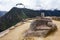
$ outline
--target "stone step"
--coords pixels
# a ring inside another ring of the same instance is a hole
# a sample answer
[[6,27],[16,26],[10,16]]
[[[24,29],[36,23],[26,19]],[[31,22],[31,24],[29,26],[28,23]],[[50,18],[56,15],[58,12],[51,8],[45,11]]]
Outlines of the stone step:
[[7,30],[0,32],[0,37],[2,37],[7,34],[10,30],[8,28]]

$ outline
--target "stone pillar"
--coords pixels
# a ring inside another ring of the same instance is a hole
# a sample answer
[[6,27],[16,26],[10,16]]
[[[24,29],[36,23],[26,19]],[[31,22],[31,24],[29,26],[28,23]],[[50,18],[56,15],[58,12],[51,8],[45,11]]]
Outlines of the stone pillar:
[[41,17],[44,18],[44,13],[41,13]]

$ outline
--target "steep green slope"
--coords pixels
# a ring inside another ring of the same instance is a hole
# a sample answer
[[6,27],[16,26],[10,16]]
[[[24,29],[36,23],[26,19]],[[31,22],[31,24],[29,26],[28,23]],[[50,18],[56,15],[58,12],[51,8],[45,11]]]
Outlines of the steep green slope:
[[0,18],[0,32],[16,24],[21,21],[23,21],[21,20],[27,18],[27,17],[22,10],[18,9],[14,7],[14,9],[13,7],[10,11]]

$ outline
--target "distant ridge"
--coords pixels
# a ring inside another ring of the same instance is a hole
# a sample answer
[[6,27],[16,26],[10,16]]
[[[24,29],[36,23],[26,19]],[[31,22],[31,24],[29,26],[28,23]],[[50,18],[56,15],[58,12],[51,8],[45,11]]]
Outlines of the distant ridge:
[[0,17],[6,14],[4,13],[7,13],[7,11],[0,11]]
[[17,11],[23,10],[24,13],[29,17],[33,17],[40,16],[40,15],[43,11],[45,14],[45,16],[60,16],[60,10],[54,9],[56,10],[51,11],[53,10],[35,10],[24,8],[19,8],[15,7],[12,9],[19,10]]
[[45,16],[60,16],[60,10],[56,10],[56,9],[52,11],[53,10],[35,10],[24,8],[20,8],[14,7],[8,12],[14,12],[19,13],[19,11],[23,10],[24,13],[29,17],[33,17],[40,16],[43,11],[45,14]]

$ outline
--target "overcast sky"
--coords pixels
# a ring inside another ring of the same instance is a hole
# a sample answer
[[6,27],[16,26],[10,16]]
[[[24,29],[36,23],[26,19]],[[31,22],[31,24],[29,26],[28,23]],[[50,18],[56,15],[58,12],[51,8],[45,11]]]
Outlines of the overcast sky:
[[59,9],[60,11],[60,0],[0,0],[0,10],[3,11],[8,11],[13,7],[15,7],[17,3],[23,3],[24,4],[26,8],[37,10],[42,9],[47,9],[45,10],[51,9],[51,10],[55,9]]

